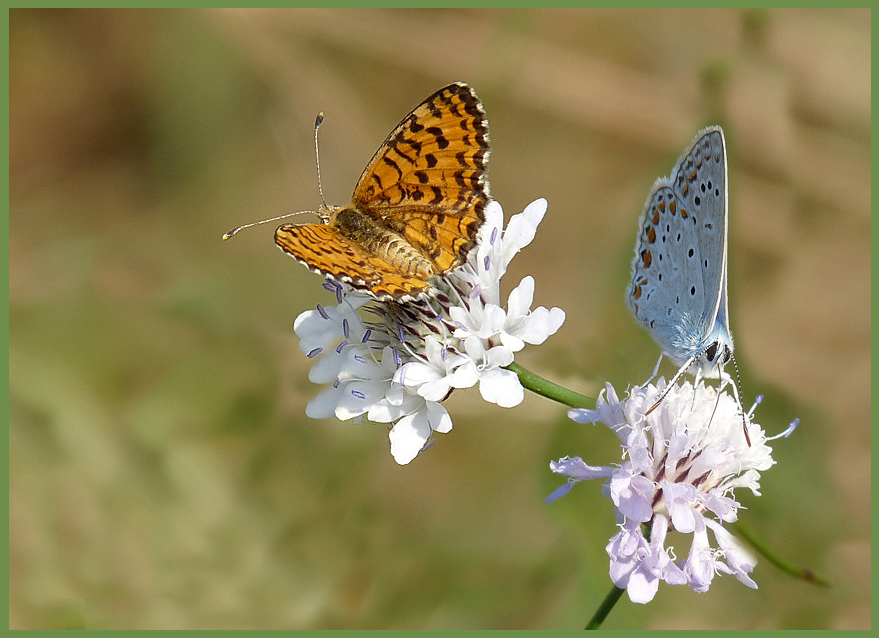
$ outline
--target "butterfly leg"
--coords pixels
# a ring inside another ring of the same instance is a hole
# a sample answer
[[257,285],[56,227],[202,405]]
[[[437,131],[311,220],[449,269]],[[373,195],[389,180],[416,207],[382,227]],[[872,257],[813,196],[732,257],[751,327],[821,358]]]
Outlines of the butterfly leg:
[[[671,380],[667,384],[665,390],[660,395],[651,408],[645,412],[645,416],[648,415],[657,408],[670,390],[672,386],[676,384],[680,378],[698,358],[699,354],[698,353],[689,358]],[[659,361],[653,375],[655,376],[657,369],[658,371]]]
[[736,389],[731,377],[726,371],[721,369],[719,372],[719,379],[718,392],[722,390],[728,384],[732,386],[735,394]]
[[651,375],[642,385],[646,385],[649,383],[657,376],[660,365],[665,354],[664,352],[660,352],[660,355],[655,366]]
[[696,391],[696,387],[697,387],[701,378],[701,367],[697,367],[696,372],[694,376],[693,389],[693,398],[691,406],[691,413],[695,407]]

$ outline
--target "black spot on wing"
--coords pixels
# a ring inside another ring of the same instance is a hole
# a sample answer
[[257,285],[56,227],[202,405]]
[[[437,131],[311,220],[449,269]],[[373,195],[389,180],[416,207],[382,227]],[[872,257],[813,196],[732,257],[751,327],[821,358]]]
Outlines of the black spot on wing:
[[441,150],[445,150],[450,144],[448,140],[444,137],[442,129],[438,127],[431,127],[425,130],[431,134],[435,137],[435,141],[437,145]]

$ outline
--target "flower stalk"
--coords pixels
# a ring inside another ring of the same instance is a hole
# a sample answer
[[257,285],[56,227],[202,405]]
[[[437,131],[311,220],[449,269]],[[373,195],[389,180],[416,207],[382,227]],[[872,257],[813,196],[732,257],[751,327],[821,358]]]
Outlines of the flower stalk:
[[517,363],[513,362],[503,368],[516,373],[523,387],[539,395],[572,408],[584,408],[595,404],[595,399],[560,386],[529,371]]
[[584,628],[586,630],[598,630],[613,608],[620,599],[626,590],[617,586],[613,586],[593,616]]
[[738,521],[731,526],[735,531],[737,535],[745,540],[759,553],[777,568],[795,578],[816,584],[823,587],[831,587],[831,582],[826,578],[818,574],[810,568],[802,567],[779,555],[748,526]]

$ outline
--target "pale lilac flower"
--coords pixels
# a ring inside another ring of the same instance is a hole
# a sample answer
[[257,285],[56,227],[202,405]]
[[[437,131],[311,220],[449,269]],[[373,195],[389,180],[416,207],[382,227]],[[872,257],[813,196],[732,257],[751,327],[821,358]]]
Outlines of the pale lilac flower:
[[[758,587],[749,575],[757,562],[722,525],[736,521],[740,505],[733,497],[733,489],[744,486],[759,496],[759,473],[775,464],[763,430],[751,420],[754,408],[747,414],[750,447],[744,437],[742,414],[735,399],[702,383],[673,386],[652,414],[645,416],[666,383],[661,378],[657,386],[633,387],[622,401],[609,383],[601,394],[594,410],[569,409],[569,417],[580,423],[603,422],[622,440],[623,462],[616,466],[590,467],[578,457],[564,458],[550,464],[551,470],[568,477],[568,483],[552,493],[547,502],[564,496],[577,481],[605,478],[604,492],[614,503],[620,530],[607,545],[611,578],[618,587],[625,588],[632,602],[646,603],[653,599],[661,580],[669,584],[688,584],[695,592],[707,591],[716,572],[732,574],[748,587]],[[666,546],[668,531],[693,535],[687,558],[678,560],[673,545]],[[709,531],[715,536],[712,546]]]
[[392,457],[404,465],[431,444],[433,432],[447,433],[452,427],[451,418],[441,403],[453,390],[479,385],[481,397],[502,407],[512,407],[522,402],[525,392],[516,374],[504,368],[526,344],[539,345],[560,328],[566,316],[561,308],[532,308],[535,280],[527,275],[510,294],[505,306],[501,304],[500,282],[513,256],[533,239],[546,210],[546,201],[541,198],[513,217],[503,231],[503,210],[494,200],[486,206],[486,221],[480,229],[477,246],[470,253],[466,264],[436,281],[432,296],[404,303],[380,302],[343,284],[329,281],[324,286],[336,294],[338,305],[301,313],[294,325],[303,353],[317,361],[309,373],[310,381],[331,385],[309,402],[305,413],[314,418],[355,419],[365,417],[371,421],[394,424],[390,432]]

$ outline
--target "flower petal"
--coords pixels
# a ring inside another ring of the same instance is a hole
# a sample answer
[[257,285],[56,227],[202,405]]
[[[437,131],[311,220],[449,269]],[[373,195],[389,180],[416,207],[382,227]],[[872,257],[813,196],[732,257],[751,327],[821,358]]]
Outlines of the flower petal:
[[576,481],[589,480],[599,478],[607,478],[613,474],[613,468],[609,467],[591,466],[587,464],[579,457],[570,458],[565,457],[556,462],[550,461],[550,469],[555,473],[575,479]]
[[555,490],[546,498],[544,502],[548,504],[557,500],[567,494],[571,490],[575,483],[571,482],[563,484]]
[[481,396],[487,401],[503,407],[513,407],[520,404],[524,399],[524,389],[515,373],[502,369],[496,369],[485,375],[481,379],[479,387]]
[[430,427],[434,432],[447,433],[453,428],[452,420],[445,407],[438,402],[428,401],[426,407],[428,423]]
[[507,309],[509,316],[515,318],[524,317],[529,314],[533,298],[535,285],[533,277],[529,275],[523,278],[518,286],[509,294],[507,305]]
[[306,407],[306,415],[314,419],[319,419],[330,418],[334,416],[340,390],[335,387],[331,386],[314,397],[308,403]]
[[426,411],[404,416],[394,425],[389,434],[391,446],[391,453],[395,461],[401,465],[406,465],[414,459],[425,445],[429,438],[431,430],[429,426]]
[[513,249],[517,252],[529,244],[535,237],[537,228],[541,222],[547,210],[547,200],[542,197],[528,204],[522,213],[512,216],[505,230],[503,239],[506,246]]
[[560,308],[556,307],[549,310],[541,306],[531,312],[523,324],[522,328],[519,331],[519,336],[527,343],[534,345],[540,345],[550,336],[556,333],[565,321],[566,317],[565,311]]

